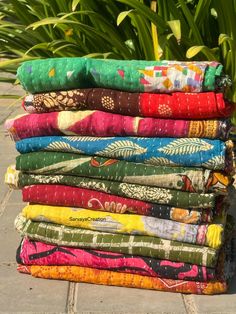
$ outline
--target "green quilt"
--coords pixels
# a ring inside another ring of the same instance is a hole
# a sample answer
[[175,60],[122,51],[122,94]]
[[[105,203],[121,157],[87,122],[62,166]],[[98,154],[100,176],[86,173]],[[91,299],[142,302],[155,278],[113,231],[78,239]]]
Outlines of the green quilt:
[[198,62],[192,61],[188,62],[168,61],[163,60],[161,61],[113,60],[109,59],[104,60],[85,58],[51,58],[49,59],[29,61],[22,64],[18,70],[18,78],[24,88],[31,93],[78,88],[101,87],[136,92],[143,92],[166,93],[178,91],[185,92],[192,92],[211,91],[216,89],[217,85],[221,84],[219,78],[222,73],[222,65],[216,62]]
[[121,253],[144,256],[169,260],[179,262],[185,262],[210,267],[215,267],[217,260],[219,251],[212,248],[163,239],[155,237],[147,236],[133,235],[115,234],[62,226],[51,223],[39,222],[34,222],[25,218],[21,215],[18,215],[15,221],[15,226],[22,236],[26,236],[31,239],[52,244],[76,247],[85,248],[90,248],[107,251]]
[[191,192],[198,192],[202,193],[211,192],[226,194],[226,189],[230,182],[230,178],[222,173],[199,168],[162,166],[147,165],[140,163],[128,162],[123,160],[119,160],[93,156],[87,156],[73,153],[55,152],[34,152],[19,155],[16,159],[16,169],[23,172],[46,175],[53,175],[57,174],[81,176],[105,180],[122,182],[153,186]]
[[191,193],[174,190],[141,185],[135,184],[103,180],[98,179],[64,175],[37,175],[24,173],[13,169],[9,167],[5,177],[5,182],[10,185],[20,188],[28,185],[43,184],[58,184],[81,187],[86,189],[90,189],[116,195],[130,198],[149,202],[151,203],[164,204],[182,208],[214,208],[216,200],[216,195],[212,193],[207,194],[201,193]]

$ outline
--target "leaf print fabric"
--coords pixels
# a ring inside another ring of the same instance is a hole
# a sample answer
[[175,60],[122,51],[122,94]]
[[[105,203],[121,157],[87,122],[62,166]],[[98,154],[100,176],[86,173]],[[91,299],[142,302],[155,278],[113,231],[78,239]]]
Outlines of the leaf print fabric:
[[189,148],[191,143],[195,139],[185,139],[186,148],[181,148],[188,153],[183,154],[179,152],[175,154],[166,154],[165,151],[170,152],[168,145],[175,145],[177,138],[150,138],[128,137],[93,138],[89,137],[63,136],[57,136],[53,137],[35,137],[22,140],[16,143],[16,148],[20,154],[37,151],[58,151],[71,152],[62,144],[67,143],[75,149],[80,151],[80,153],[92,156],[95,155],[103,157],[120,159],[133,162],[160,165],[180,166],[195,167],[204,167],[210,169],[232,171],[232,145],[231,141],[225,142],[218,140],[212,140],[206,139],[202,140],[196,139],[198,143],[193,153]]
[[27,186],[22,189],[22,197],[24,202],[28,202],[38,204],[87,208],[93,210],[125,214],[129,213],[160,218],[186,223],[194,224],[198,224],[203,222],[207,223],[212,222],[213,212],[219,212],[219,216],[224,210],[224,205],[217,199],[217,209],[215,210],[198,208],[200,209],[187,209],[162,205],[140,201],[129,198],[121,197],[114,195],[87,189],[63,185],[51,184],[44,184],[40,185],[35,185]]
[[70,153],[56,152],[34,152],[20,155],[16,157],[16,169],[25,172],[37,174],[58,174],[77,175],[83,177],[87,177],[122,182],[153,186],[180,190],[190,192],[204,192],[202,193],[213,192],[223,194],[227,193],[226,187],[231,183],[231,179],[223,173],[201,169],[202,168],[161,166],[147,165],[139,163],[128,162],[121,160],[98,157],[94,157]]
[[66,91],[60,91],[31,95],[26,96],[23,102],[23,106],[26,111],[30,113],[57,112],[55,111],[97,110],[131,116],[138,116],[171,119],[169,118],[180,119],[205,119],[224,118],[230,116],[234,108],[233,105],[225,100],[222,93],[204,92],[206,93],[182,93],[178,92],[170,94],[134,93],[125,92],[108,89],[98,88],[90,88],[86,89],[78,89]]
[[221,246],[223,241],[223,224],[204,224],[200,225],[186,224],[158,218],[146,216],[142,216],[131,214],[124,215],[120,214],[94,211],[88,209],[52,206],[44,205],[28,205],[22,209],[22,214],[27,220],[38,221],[53,223],[73,227],[112,233],[132,234],[152,236],[186,243],[190,243],[212,247],[218,250]]
[[207,138],[216,138],[227,139],[231,127],[229,122],[221,120],[184,120],[162,119],[136,117],[126,116],[99,111],[63,111],[61,112],[56,112],[37,114],[30,114],[22,115],[6,121],[5,127],[15,140],[38,136],[63,135],[78,135],[102,137],[117,136],[135,136],[158,137],[187,137],[192,138],[196,137]]
[[105,148],[103,152],[104,156],[108,156],[111,154],[116,158],[118,158],[124,156],[125,158],[129,158],[133,155],[145,153],[147,152],[147,148],[142,147],[130,140],[125,140],[123,141],[118,141],[109,145]]
[[18,264],[49,266],[58,265],[87,267],[110,270],[125,273],[130,273],[153,277],[174,279],[195,281],[199,281],[203,282],[216,279],[215,269],[186,263],[178,263],[165,260],[156,259],[118,253],[113,253],[105,251],[100,251],[88,249],[83,249],[52,245],[36,241],[31,241],[25,237],[17,250],[17,257],[16,257]]
[[[110,59],[102,60],[90,58],[50,58],[52,59],[37,60],[24,62],[18,69],[17,76],[24,89],[32,93],[60,90],[66,89],[99,87],[115,89],[133,92],[142,92],[165,93],[180,91],[183,92],[189,92],[214,91],[221,83],[222,65],[216,62],[196,62],[192,61],[188,62],[168,61],[115,60]],[[30,66],[31,71],[28,70]]]
[[191,139],[191,140],[187,138],[182,138],[172,141],[171,143],[164,147],[159,149],[159,151],[163,152],[167,155],[180,155],[191,154],[202,151],[207,151],[212,149],[213,145],[210,144],[205,141],[198,138]]

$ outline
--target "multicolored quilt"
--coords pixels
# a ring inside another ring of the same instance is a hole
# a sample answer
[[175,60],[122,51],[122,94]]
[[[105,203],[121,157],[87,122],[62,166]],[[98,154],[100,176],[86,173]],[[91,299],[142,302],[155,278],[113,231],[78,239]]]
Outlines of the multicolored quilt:
[[15,171],[14,166],[8,168],[5,178],[5,182],[11,186],[21,188],[28,185],[41,184],[58,184],[81,187],[116,195],[135,199],[153,203],[170,205],[172,206],[184,208],[214,208],[216,200],[216,195],[212,193],[207,194],[191,193],[168,189],[154,187],[127,183],[121,183],[119,182],[74,176],[60,175],[37,175],[24,173],[16,170]]
[[95,155],[103,157],[119,159],[141,163],[156,165],[162,165],[195,167],[201,167],[218,170],[232,170],[232,153],[233,145],[231,141],[224,142],[219,140],[214,140],[194,138],[151,138],[129,137],[113,137],[107,138],[87,137],[65,136],[56,136],[54,137],[35,137],[22,140],[16,143],[16,149],[21,153],[25,153],[43,150],[46,151],[58,151],[71,152],[93,156]]
[[214,268],[212,268],[185,263],[179,263],[166,260],[155,259],[148,257],[135,256],[131,255],[86,249],[50,245],[42,242],[32,241],[26,238],[24,238],[17,251],[16,259],[19,264],[30,265],[51,266],[55,265],[60,266],[76,266],[110,270],[125,273],[131,273],[146,276],[179,280],[201,281],[203,282],[216,279],[216,273]]
[[231,126],[227,121],[219,120],[184,120],[162,119],[135,117],[121,115],[99,111],[63,111],[59,112],[54,112],[38,114],[26,114],[18,116],[5,122],[5,127],[16,141],[21,139],[38,136],[73,135],[96,136],[106,137],[115,136],[130,136],[153,137],[173,137],[177,138],[182,137],[189,138],[210,138],[227,139]]
[[[131,213],[140,215],[149,216],[181,222],[185,223],[198,224],[203,222],[207,223],[212,222],[213,212],[211,209],[186,209],[151,203],[130,199],[92,190],[74,187],[62,185],[50,184],[46,185],[39,185],[25,186],[22,190],[23,201],[38,204],[75,207],[87,208],[89,209],[124,214]],[[217,201],[216,207],[219,205],[221,212],[225,206]]]
[[15,228],[20,232],[23,237],[27,237],[30,239],[40,241],[51,244],[59,245],[82,248],[89,248],[99,250],[103,250],[116,253],[122,253],[132,255],[144,256],[161,259],[165,259],[177,262],[185,262],[187,263],[210,267],[215,267],[218,259],[219,250],[213,248],[174,241],[149,236],[117,234],[101,232],[64,226],[51,223],[39,222],[35,222],[28,220],[20,214],[16,217],[15,224]]
[[213,91],[222,85],[221,74],[222,76],[222,65],[216,62],[198,62],[192,61],[188,62],[168,61],[117,60],[107,59],[78,58],[49,58],[51,59],[37,60],[24,62],[18,69],[17,76],[24,89],[32,93],[78,88],[101,87],[136,92],[143,92],[166,93],[179,91],[184,92],[190,92]]
[[57,174],[74,175],[78,176],[122,182],[161,187],[162,188],[167,188],[190,192],[199,192],[203,193],[210,192],[225,194],[227,193],[227,186],[231,183],[232,179],[221,172],[210,171],[202,168],[181,167],[161,166],[147,165],[140,163],[129,162],[121,160],[81,155],[81,154],[58,152],[35,152],[18,155],[16,158],[16,169],[25,172],[36,174],[53,175]]
[[64,91],[60,91],[31,95],[26,96],[23,102],[23,106],[26,111],[30,113],[35,113],[52,112],[70,110],[97,110],[131,116],[139,116],[160,118],[189,119],[209,119],[229,117],[234,109],[234,106],[226,101],[222,93],[204,92],[206,93],[184,93],[178,92],[170,94],[131,93],[108,89],[100,88],[89,88],[87,89],[79,89]]
[[203,224],[199,225],[187,224],[177,222],[153,217],[130,214],[122,215],[124,214],[111,213],[80,208],[75,208],[44,205],[28,205],[22,209],[22,214],[27,220],[47,222],[67,226],[112,233],[144,235],[159,237],[160,238],[195,244],[212,247],[217,249],[221,247],[223,241],[224,229],[224,222],[216,224]]
[[159,278],[135,274],[121,273],[108,270],[103,270],[91,268],[75,266],[39,266],[35,265],[31,266],[19,265],[17,270],[20,272],[30,274],[35,277],[51,279],[67,280],[67,281],[91,283],[96,284],[127,287],[149,289],[161,291],[185,293],[198,294],[206,294],[208,295],[225,293],[227,290],[227,285],[225,281],[202,282]]

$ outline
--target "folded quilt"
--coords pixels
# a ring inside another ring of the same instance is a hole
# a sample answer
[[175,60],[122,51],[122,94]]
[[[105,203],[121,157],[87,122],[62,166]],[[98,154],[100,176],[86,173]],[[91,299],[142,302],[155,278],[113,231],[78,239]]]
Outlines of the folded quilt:
[[232,141],[222,142],[224,141],[216,140],[193,138],[150,138],[128,137],[115,137],[105,138],[89,137],[63,136],[56,136],[52,137],[37,137],[29,138],[16,142],[16,149],[21,153],[33,152],[42,150],[47,151],[58,151],[71,152],[88,155],[95,155],[103,157],[121,159],[128,161],[157,165],[162,165],[195,167],[202,167],[210,169],[223,170],[232,170],[232,152],[233,146]]
[[222,86],[222,65],[216,62],[198,62],[192,61],[188,62],[166,61],[114,60],[109,59],[103,60],[88,58],[51,58],[49,59],[29,61],[22,64],[18,69],[17,75],[23,88],[31,93],[78,88],[101,87],[136,92],[143,92],[166,93],[178,91],[185,92],[191,92],[212,91]]
[[215,205],[216,195],[211,193],[207,194],[191,193],[174,190],[141,185],[127,183],[123,183],[104,180],[74,176],[58,175],[37,175],[24,173],[14,170],[14,166],[8,168],[5,178],[5,182],[11,186],[21,188],[28,185],[41,184],[58,184],[81,187],[83,188],[90,189],[116,195],[154,203],[170,205],[172,206],[186,208],[213,208]]
[[144,257],[110,252],[59,246],[51,245],[41,242],[31,241],[26,238],[24,238],[17,251],[16,259],[18,264],[27,265],[54,266],[52,265],[63,266],[77,266],[93,268],[110,270],[125,273],[130,273],[153,277],[195,281],[200,281],[204,282],[216,279],[216,273],[214,268],[212,268],[185,263],[178,263],[165,260],[155,259],[148,257]]
[[111,159],[100,157],[87,156],[73,153],[55,152],[34,152],[20,155],[16,157],[16,169],[21,171],[35,174],[52,175],[58,174],[73,175],[85,177],[130,183],[168,188],[190,192],[200,192],[204,193],[211,192],[223,194],[227,194],[227,186],[231,183],[232,179],[223,173],[211,171],[200,168],[161,166],[147,165],[140,163],[129,162],[121,160]]
[[[22,189],[23,202],[28,202],[38,204],[65,206],[88,208],[90,209],[123,214],[130,213],[141,215],[148,216],[171,220],[185,223],[198,224],[202,222],[212,222],[213,212],[211,209],[188,209],[173,207],[166,205],[162,205],[140,201],[128,198],[121,197],[105,193],[92,190],[68,186],[52,184],[46,185],[37,185],[27,186]],[[216,206],[224,207],[217,202]]]
[[133,93],[124,92],[115,90],[98,88],[88,89],[78,89],[66,91],[60,91],[31,95],[26,96],[23,102],[23,106],[26,111],[30,113],[38,113],[70,110],[98,110],[131,116],[139,116],[161,118],[188,119],[210,119],[230,116],[234,108],[233,105],[224,100],[222,93],[216,93],[210,92],[191,94],[193,93],[184,93],[178,92],[170,94]]
[[195,244],[212,247],[217,249],[221,247],[223,241],[224,229],[224,224],[203,224],[199,225],[187,224],[153,217],[130,214],[125,215],[114,213],[110,213],[80,208],[76,208],[42,205],[28,205],[22,209],[22,214],[27,220],[48,222],[73,227],[98,231],[113,233],[132,234],[153,236],[166,239]]
[[30,239],[45,242],[51,244],[59,245],[82,248],[87,248],[125,254],[143,256],[161,259],[165,259],[178,262],[185,262],[187,263],[210,267],[215,267],[217,262],[219,250],[213,248],[174,241],[148,236],[134,235],[116,234],[89,230],[64,226],[51,223],[39,222],[28,220],[20,214],[16,218],[15,223],[15,227],[21,234],[21,235]]
[[35,277],[51,279],[64,280],[97,284],[106,285],[137,288],[156,290],[160,291],[197,294],[204,294],[208,295],[225,293],[227,290],[227,284],[223,281],[204,282],[168,279],[145,276],[134,274],[122,273],[110,271],[77,266],[43,266],[31,265],[33,266],[18,265],[18,271],[20,272],[30,274]]
[[163,119],[147,118],[126,116],[99,111],[63,111],[59,112],[54,112],[38,114],[26,114],[18,116],[5,122],[5,127],[16,141],[25,138],[42,136],[69,135],[99,136],[103,137],[118,136],[175,137],[176,138],[182,137],[189,138],[213,138],[227,139],[231,126],[227,121],[219,120],[185,120]]

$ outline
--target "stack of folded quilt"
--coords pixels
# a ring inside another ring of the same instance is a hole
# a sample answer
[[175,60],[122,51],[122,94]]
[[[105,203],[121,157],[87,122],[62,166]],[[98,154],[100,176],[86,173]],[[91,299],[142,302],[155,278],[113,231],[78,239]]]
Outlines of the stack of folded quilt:
[[207,294],[223,293],[227,291],[228,281],[234,271],[233,237],[234,221],[226,212],[229,206],[228,187],[232,184],[233,166],[233,144],[228,139],[231,126],[229,120],[234,107],[224,99],[223,92],[229,80],[222,73],[222,66],[216,62],[135,61],[101,60],[82,58],[59,58],[24,62],[19,68],[18,77],[25,90],[30,93],[22,103],[27,114],[6,121],[6,127],[16,142],[16,148],[20,154],[16,159],[16,165],[8,167],[5,181],[11,186],[22,190],[23,201],[29,203],[16,218],[15,227],[24,237],[17,251],[18,271],[37,277],[186,293]]

